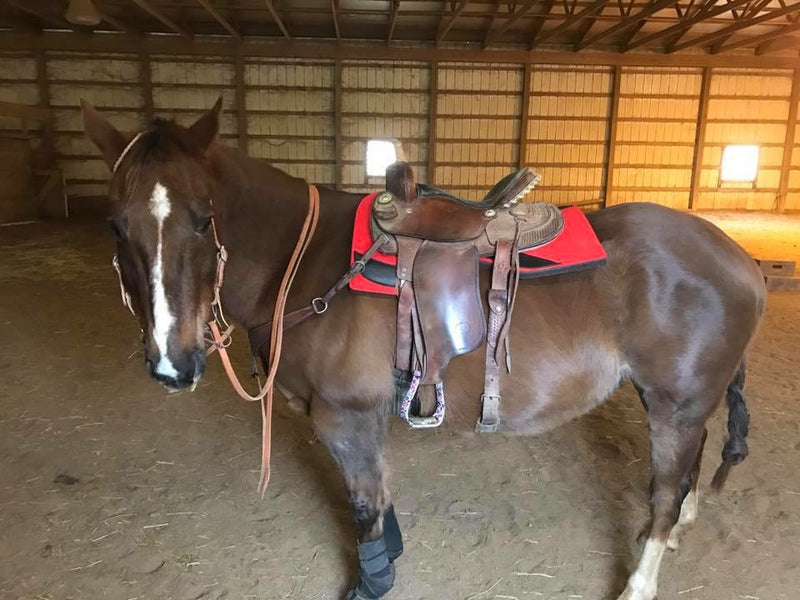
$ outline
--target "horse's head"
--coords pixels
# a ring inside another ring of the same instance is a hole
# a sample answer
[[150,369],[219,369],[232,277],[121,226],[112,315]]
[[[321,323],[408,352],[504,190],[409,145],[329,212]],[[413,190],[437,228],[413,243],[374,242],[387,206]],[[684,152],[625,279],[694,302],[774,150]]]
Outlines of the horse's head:
[[136,136],[120,132],[87,103],[82,104],[85,131],[100,150],[112,171],[109,193],[113,208],[111,224],[117,238],[117,252],[121,280],[143,333],[146,366],[152,376],[168,388],[177,389],[191,386],[201,377],[205,364],[203,333],[204,323],[209,320],[214,286],[216,249],[212,221],[212,200],[214,184],[206,156],[218,130],[218,116],[221,104],[219,100],[214,107],[188,129],[171,122],[156,120],[142,133]]

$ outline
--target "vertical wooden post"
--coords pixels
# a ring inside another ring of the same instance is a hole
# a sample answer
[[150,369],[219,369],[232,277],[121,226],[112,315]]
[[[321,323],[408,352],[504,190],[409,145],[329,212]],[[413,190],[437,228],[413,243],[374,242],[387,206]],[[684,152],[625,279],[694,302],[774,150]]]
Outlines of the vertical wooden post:
[[608,125],[608,138],[606,146],[606,176],[604,190],[604,196],[602,200],[602,206],[605,207],[613,192],[613,186],[615,159],[616,143],[621,81],[622,70],[622,66],[615,66],[613,70],[613,79],[612,83],[610,115]]
[[790,102],[781,168],[780,185],[775,207],[778,212],[784,212],[788,192],[789,178],[791,170],[794,145],[798,108],[798,103],[800,100],[800,69],[793,70],[793,79],[789,103]]
[[431,185],[436,185],[435,172],[436,162],[435,158],[437,141],[437,134],[436,130],[438,103],[438,61],[431,61],[430,66],[429,101],[429,115],[428,126],[429,130],[428,141],[428,154],[427,183]]
[[710,67],[705,67],[702,74],[701,87],[698,107],[696,131],[691,176],[690,194],[687,208],[692,211],[699,195],[699,191],[706,134],[706,127],[707,121],[710,85],[712,76],[712,71]]
[[240,52],[236,52],[234,69],[235,91],[235,97],[237,117],[237,124],[238,144],[241,151],[247,153],[248,151],[248,125],[246,107],[246,90],[244,80],[244,60]]
[[518,142],[518,168],[523,168],[527,162],[528,120],[529,122],[530,88],[530,83],[532,66],[527,62],[524,66],[522,89],[522,97],[520,119],[520,128]]
[[342,189],[343,185],[343,151],[342,128],[342,61],[338,58],[334,64],[334,143],[335,165],[335,185],[336,189]]
[[[36,65],[37,83],[40,107],[49,110],[51,102],[46,56],[44,50],[37,48],[35,53]],[[41,123],[41,128],[42,142],[40,150],[40,159],[43,167],[47,168],[51,168],[55,162],[57,157],[56,153],[54,123],[52,116],[51,118]]]
[[140,54],[139,72],[142,89],[143,99],[143,106],[147,121],[153,120],[154,115],[154,106],[152,86],[152,75],[150,57],[148,51],[143,49]]

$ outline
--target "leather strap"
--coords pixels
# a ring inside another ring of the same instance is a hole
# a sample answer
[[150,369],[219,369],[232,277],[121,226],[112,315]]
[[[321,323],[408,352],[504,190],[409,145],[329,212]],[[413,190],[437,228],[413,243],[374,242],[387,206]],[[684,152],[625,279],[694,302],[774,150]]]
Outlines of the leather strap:
[[500,368],[497,351],[502,342],[501,333],[506,322],[508,311],[508,282],[511,265],[511,242],[507,240],[497,241],[492,276],[492,284],[488,296],[489,311],[486,347],[484,392],[481,398],[482,404],[481,415],[476,427],[476,433],[496,432],[499,423],[500,387]]
[[216,322],[211,320],[208,324],[214,338],[214,347],[218,351],[227,375],[236,392],[247,401],[261,401],[262,423],[262,460],[259,487],[263,497],[270,479],[271,423],[274,380],[277,372],[282,348],[285,306],[294,279],[299,269],[300,263],[313,237],[319,219],[319,194],[315,185],[309,185],[309,208],[298,239],[288,264],[280,285],[273,314],[273,321],[279,325],[270,331],[270,348],[269,357],[270,361],[266,380],[255,396],[251,395],[245,391],[234,371],[226,349],[228,341],[220,332]]
[[[284,331],[304,321],[315,314],[323,314],[327,309],[330,302],[336,294],[346,287],[351,280],[359,274],[364,272],[366,264],[383,245],[389,241],[388,237],[381,233],[375,240],[370,248],[359,259],[352,263],[345,273],[323,296],[314,298],[310,305],[292,312],[284,316],[283,325]],[[271,335],[273,321],[272,320],[249,329],[248,334],[251,347],[251,353],[255,356],[259,356]]]

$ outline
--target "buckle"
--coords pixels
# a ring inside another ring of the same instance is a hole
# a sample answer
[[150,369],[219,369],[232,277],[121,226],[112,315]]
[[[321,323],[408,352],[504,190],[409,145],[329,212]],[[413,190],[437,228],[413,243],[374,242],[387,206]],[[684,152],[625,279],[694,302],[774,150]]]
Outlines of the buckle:
[[321,297],[317,297],[312,300],[311,304],[312,308],[317,315],[322,314],[326,311],[328,307],[328,303]]

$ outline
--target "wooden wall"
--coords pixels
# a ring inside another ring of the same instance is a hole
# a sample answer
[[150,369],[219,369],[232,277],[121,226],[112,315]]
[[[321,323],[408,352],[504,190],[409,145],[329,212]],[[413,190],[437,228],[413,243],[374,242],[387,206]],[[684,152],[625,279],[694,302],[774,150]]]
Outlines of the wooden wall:
[[[496,180],[520,165],[530,165],[542,173],[542,182],[530,199],[591,207],[635,201],[653,202],[684,209],[800,209],[800,150],[800,132],[794,131],[798,86],[793,86],[793,71],[748,69],[495,64],[358,60],[108,55],[49,52],[38,62],[33,54],[0,55],[0,100],[40,103],[39,65],[44,65],[50,105],[56,116],[56,146],[71,197],[103,195],[107,169],[81,131],[79,98],[86,98],[104,111],[122,129],[137,130],[148,114],[160,115],[188,123],[223,95],[222,139],[293,174],[315,182],[351,190],[369,190],[381,185],[380,179],[367,179],[364,164],[367,139],[397,139],[419,178],[472,199],[480,198]],[[723,146],[733,143],[758,144],[762,150],[757,185],[719,185],[719,165]]]

